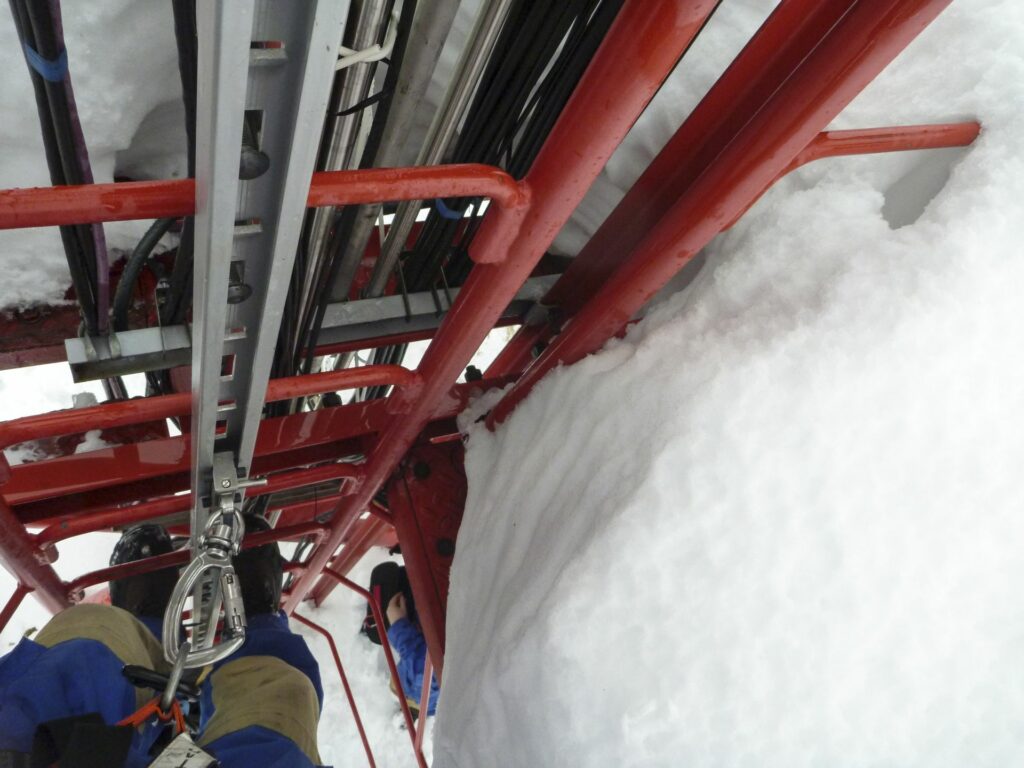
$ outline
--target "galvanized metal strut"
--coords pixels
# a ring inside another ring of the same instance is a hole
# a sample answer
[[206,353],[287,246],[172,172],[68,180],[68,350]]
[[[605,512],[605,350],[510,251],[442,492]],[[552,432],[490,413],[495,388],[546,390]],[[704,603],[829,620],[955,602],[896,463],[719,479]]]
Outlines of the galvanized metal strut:
[[[177,661],[183,613],[192,594],[191,646],[184,667],[202,666],[228,656],[245,640],[245,615],[231,558],[237,553],[244,533],[241,511],[256,439],[326,107],[349,0],[319,0],[297,4],[263,0],[226,0],[198,4],[197,163],[192,343],[191,486],[191,563],[182,575],[164,618],[163,639],[167,661]],[[239,173],[244,125],[256,138],[256,150],[267,159],[253,172]],[[215,639],[223,613],[222,641]]]

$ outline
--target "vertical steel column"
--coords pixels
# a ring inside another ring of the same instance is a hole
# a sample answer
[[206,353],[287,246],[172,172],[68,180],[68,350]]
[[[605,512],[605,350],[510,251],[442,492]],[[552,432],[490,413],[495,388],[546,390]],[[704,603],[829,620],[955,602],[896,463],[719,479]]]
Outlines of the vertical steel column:
[[[444,396],[588,190],[608,160],[700,28],[716,3],[712,0],[681,4],[675,0],[627,0],[523,182],[533,193],[530,210],[515,239],[504,243],[496,220],[489,213],[471,250],[477,263],[419,366],[425,384],[415,398],[394,398],[396,415],[382,434],[366,465],[366,479],[357,492],[342,504],[334,518],[330,538],[313,553],[308,568],[293,589],[285,609],[292,610],[304,598],[360,513],[365,510],[435,411]],[[488,253],[507,251],[511,256],[501,264],[486,264]],[[320,601],[331,588],[325,579],[315,596]]]
[[213,463],[228,309],[227,299],[238,197],[240,155],[254,7],[254,0],[226,0],[216,3],[199,3],[197,7],[198,50],[197,54],[196,197],[194,264],[191,454],[191,485],[195,502],[191,518],[191,545],[195,553],[208,514],[200,499],[207,492]]
[[758,198],[814,138],[900,51],[952,1],[946,0],[847,0],[848,9],[800,61],[778,90],[746,121],[736,118],[723,122],[730,135],[720,140],[723,147],[624,263],[534,362],[488,416],[488,425],[499,424],[547,371],[559,364],[571,364],[597,349],[614,334],[707,243]]
[[438,680],[442,678],[445,649],[445,624],[450,571],[467,494],[467,482],[463,463],[464,451],[461,441],[446,444],[416,446],[387,485],[389,506],[409,576],[417,611],[427,644],[436,665]]

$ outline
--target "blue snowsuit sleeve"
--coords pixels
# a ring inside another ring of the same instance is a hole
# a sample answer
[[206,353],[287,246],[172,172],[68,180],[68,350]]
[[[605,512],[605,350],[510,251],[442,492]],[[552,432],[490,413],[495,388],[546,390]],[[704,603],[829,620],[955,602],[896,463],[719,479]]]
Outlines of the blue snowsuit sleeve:
[[[399,676],[405,696],[419,703],[422,709],[420,698],[422,689],[427,647],[422,631],[409,618],[402,618],[391,625],[387,634],[392,648],[398,652],[400,659],[397,665]],[[434,715],[439,691],[436,677],[432,678],[427,715]]]

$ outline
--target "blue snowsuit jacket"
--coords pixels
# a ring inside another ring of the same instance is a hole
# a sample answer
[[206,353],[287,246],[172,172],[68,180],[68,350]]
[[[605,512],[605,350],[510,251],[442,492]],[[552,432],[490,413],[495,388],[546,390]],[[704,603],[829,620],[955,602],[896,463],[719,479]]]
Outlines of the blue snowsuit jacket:
[[[388,639],[392,647],[401,656],[397,666],[400,680],[405,696],[422,705],[420,699],[422,691],[427,645],[421,630],[409,618],[402,618],[392,624],[388,631]],[[436,677],[432,678],[427,714],[432,716],[435,712],[439,689]]]

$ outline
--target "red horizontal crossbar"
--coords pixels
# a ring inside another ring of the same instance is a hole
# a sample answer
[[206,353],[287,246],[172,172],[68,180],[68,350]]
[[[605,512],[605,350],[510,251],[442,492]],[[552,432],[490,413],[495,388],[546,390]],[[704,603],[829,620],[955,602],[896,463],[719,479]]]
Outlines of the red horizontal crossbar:
[[[160,420],[186,415],[191,409],[191,393],[176,393],[154,397],[139,398],[76,409],[67,409],[0,422],[0,484],[10,479],[10,469],[2,453],[3,449],[25,441]],[[333,391],[381,385],[391,385],[410,388],[418,381],[416,373],[397,365],[373,365],[361,367],[271,380],[267,386],[266,401],[273,402]]]
[[[180,179],[5,190],[0,191],[0,229],[8,229],[189,216],[195,214],[195,182],[191,179]],[[486,197],[509,209],[520,208],[525,202],[523,191],[512,177],[495,167],[479,164],[455,164],[445,166],[322,172],[313,174],[308,200],[309,207],[337,206],[373,202],[432,199],[438,197]]]

